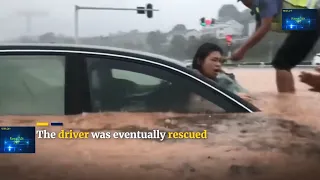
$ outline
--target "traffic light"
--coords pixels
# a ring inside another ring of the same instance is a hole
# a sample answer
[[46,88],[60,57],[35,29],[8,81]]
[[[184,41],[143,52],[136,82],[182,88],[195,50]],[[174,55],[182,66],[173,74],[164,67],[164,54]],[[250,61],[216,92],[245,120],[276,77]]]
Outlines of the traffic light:
[[207,26],[213,26],[215,23],[215,19],[211,18],[213,19],[207,19],[203,17],[200,19],[200,25],[204,27]]
[[153,10],[153,5],[149,3],[149,4],[146,5],[146,7],[137,7],[137,13],[140,14],[147,14],[148,19],[149,18],[152,18],[153,17],[153,13],[154,9]]
[[205,18],[203,16],[200,20],[200,25],[202,26],[206,26]]
[[[153,9],[153,5],[149,3],[149,4],[146,5],[146,10],[152,10]],[[147,11],[147,16],[148,18],[152,18],[153,16],[153,11]]]
[[212,27],[215,23],[215,19],[213,17],[211,20],[211,25]]
[[145,14],[145,7],[137,7],[137,13],[140,14]]

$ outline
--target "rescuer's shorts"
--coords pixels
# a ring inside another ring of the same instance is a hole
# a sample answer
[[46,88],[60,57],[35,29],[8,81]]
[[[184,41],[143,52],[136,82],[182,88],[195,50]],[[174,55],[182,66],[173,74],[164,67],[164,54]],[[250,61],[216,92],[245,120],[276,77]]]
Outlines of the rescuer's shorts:
[[[320,19],[318,15],[317,22],[317,27],[318,27],[317,31],[293,31],[289,33],[286,39],[283,44],[278,50],[272,62],[272,64],[275,69],[282,70],[290,70],[294,67],[302,62],[307,56],[313,48],[317,41],[319,37],[320,33]],[[319,10],[318,13],[319,15]]]

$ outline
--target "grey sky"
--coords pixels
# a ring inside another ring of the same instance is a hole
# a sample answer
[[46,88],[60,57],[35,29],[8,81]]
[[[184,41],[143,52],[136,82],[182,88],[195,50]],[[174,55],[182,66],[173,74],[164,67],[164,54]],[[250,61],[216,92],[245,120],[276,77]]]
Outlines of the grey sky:
[[119,7],[122,8],[134,8],[138,6],[143,6],[148,3],[152,3],[156,9],[160,9],[160,12],[155,12],[154,18],[149,19],[144,15],[139,15],[132,11],[80,11],[80,27],[79,32],[80,36],[105,35],[119,31],[127,31],[135,29],[142,31],[148,31],[158,29],[162,31],[169,31],[174,25],[179,23],[184,24],[189,28],[199,29],[199,18],[204,17],[216,17],[219,9],[224,4],[234,4],[240,10],[245,10],[244,6],[240,3],[236,3],[236,0],[0,0],[0,21],[1,25],[0,34],[0,39],[6,39],[26,34],[26,22],[24,18],[18,14],[18,12],[27,11],[31,11],[44,12],[48,13],[46,16],[34,18],[32,24],[32,35],[38,35],[47,32],[53,32],[68,35],[73,35],[74,5],[87,6]]

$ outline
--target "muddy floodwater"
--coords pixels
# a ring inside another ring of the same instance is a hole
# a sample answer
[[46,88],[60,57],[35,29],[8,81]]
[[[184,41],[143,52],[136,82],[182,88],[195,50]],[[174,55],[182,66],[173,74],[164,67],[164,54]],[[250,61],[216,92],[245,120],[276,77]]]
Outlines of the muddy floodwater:
[[247,68],[243,69],[233,68],[235,69],[228,69],[229,72],[235,73],[238,81],[242,85],[250,91],[256,100],[252,102],[261,109],[265,113],[271,115],[275,115],[282,118],[287,119],[293,120],[297,122],[302,124],[306,124],[320,129],[320,121],[319,117],[320,113],[320,93],[316,93],[308,91],[310,87],[300,82],[298,76],[301,71],[314,72],[314,70],[310,68],[306,69],[302,69],[302,68],[294,70],[293,73],[295,76],[295,82],[297,93],[294,95],[287,95],[283,94],[279,95],[276,91],[275,74],[274,70],[270,68],[254,69]]
[[[276,90],[274,73],[273,69],[227,69],[227,71],[235,73],[237,80],[252,93],[255,99],[253,103],[264,112],[251,114],[203,115],[164,113],[115,113],[85,114],[67,117],[0,117],[0,125],[34,125],[36,121],[61,121],[65,123],[63,129],[72,129],[76,131],[145,131],[155,129],[166,131],[201,131],[205,128],[208,132],[208,138],[201,140],[166,140],[162,142],[151,140],[88,139],[84,140],[46,139],[36,139],[37,154],[21,155],[0,155],[0,164],[1,180],[14,180],[18,179],[35,180],[55,180],[59,179],[98,180],[120,179],[125,180],[133,179],[164,180],[219,180],[232,179],[251,180],[255,179],[274,180],[320,180],[320,127],[319,110],[320,94],[308,92],[308,87],[296,81],[297,91],[296,95],[277,95]],[[47,131],[61,131],[58,127],[49,127]],[[296,77],[301,70],[294,71]]]

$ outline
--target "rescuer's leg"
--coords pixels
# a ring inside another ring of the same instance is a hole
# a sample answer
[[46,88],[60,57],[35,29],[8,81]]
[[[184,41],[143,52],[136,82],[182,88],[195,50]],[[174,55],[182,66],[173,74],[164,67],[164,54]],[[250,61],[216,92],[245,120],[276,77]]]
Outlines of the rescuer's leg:
[[294,79],[291,70],[293,68],[304,60],[311,50],[317,41],[318,37],[317,31],[295,31],[290,33],[283,44],[278,51],[272,62],[273,67],[276,69],[276,81],[278,92],[283,93],[295,93]]

